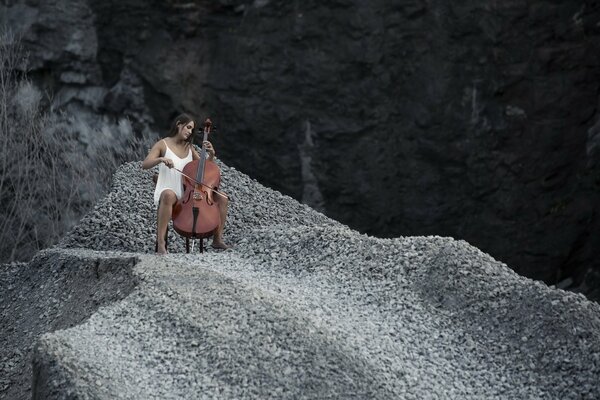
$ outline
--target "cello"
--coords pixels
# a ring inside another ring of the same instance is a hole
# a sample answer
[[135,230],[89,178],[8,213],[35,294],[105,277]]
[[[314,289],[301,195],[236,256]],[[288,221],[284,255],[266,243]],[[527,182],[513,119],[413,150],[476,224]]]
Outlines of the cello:
[[177,233],[186,238],[186,250],[189,254],[189,239],[200,239],[200,251],[203,252],[203,239],[212,236],[221,223],[219,208],[214,199],[214,193],[222,194],[216,190],[220,183],[220,169],[214,161],[207,159],[207,152],[204,144],[207,140],[212,126],[210,119],[205,119],[202,146],[199,159],[187,163],[181,172],[184,190],[182,195],[175,205],[172,216],[173,227]]

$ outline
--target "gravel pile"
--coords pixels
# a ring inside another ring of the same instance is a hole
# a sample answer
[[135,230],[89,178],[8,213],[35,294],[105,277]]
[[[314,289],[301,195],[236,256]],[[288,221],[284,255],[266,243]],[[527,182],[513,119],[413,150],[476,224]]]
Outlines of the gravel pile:
[[101,306],[113,303],[127,296],[137,284],[131,270],[137,261],[134,254],[99,252],[80,250],[53,249],[39,252],[30,263],[14,263],[0,266],[0,335],[2,342],[0,349],[0,399],[14,400],[31,399],[32,363],[32,346],[42,334],[75,326],[86,320]]
[[[78,225],[60,242],[59,246],[69,248],[83,248],[110,251],[116,250],[153,253],[155,244],[156,220],[156,209],[153,203],[154,184],[152,178],[158,169],[141,170],[141,162],[132,162],[122,165],[115,174],[110,192],[100,200],[94,210],[84,217]],[[255,229],[280,224],[291,226],[341,225],[339,223],[281,193],[265,187],[237,170],[218,162],[222,172],[221,189],[231,198],[225,234],[226,241],[234,243],[246,236]],[[185,252],[185,240],[178,236],[170,226],[169,231],[169,252]]]
[[241,398],[516,399],[600,399],[600,306],[579,295],[554,289],[517,275],[506,266],[463,241],[434,236],[379,239],[360,234],[222,164],[224,190],[233,196],[225,238],[236,246],[231,250],[183,254],[183,241],[172,234],[171,254],[162,257],[151,254],[154,245],[155,211],[152,204],[152,172],[142,171],[139,162],[124,165],[116,174],[112,190],[56,250],[78,255],[82,260],[97,256],[97,249],[112,257],[114,251],[131,251],[140,260],[131,271],[138,286],[127,297],[99,309],[86,322],[72,328],[43,335],[35,347],[35,394],[40,398],[161,399],[178,398],[235,399]]

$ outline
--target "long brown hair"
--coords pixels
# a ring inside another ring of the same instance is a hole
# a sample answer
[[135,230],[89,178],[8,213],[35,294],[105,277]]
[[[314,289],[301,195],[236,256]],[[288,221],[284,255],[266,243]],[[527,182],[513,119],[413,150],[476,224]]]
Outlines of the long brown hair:
[[194,122],[194,127],[190,135],[186,140],[189,144],[193,144],[196,132],[198,128],[196,120],[188,114],[182,113],[174,119],[168,135],[170,137],[174,137],[178,132],[178,125],[182,124],[184,125],[190,122]]

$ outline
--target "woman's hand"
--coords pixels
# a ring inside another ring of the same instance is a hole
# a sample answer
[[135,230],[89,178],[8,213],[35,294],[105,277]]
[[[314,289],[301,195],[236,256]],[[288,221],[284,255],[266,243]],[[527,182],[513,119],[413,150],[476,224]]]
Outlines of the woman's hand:
[[160,159],[162,163],[163,163],[169,168],[173,168],[174,166],[174,164],[172,160],[168,158],[162,157]]
[[209,141],[204,141],[203,143],[206,150],[210,155],[211,158],[214,158],[215,156],[215,151],[212,145]]

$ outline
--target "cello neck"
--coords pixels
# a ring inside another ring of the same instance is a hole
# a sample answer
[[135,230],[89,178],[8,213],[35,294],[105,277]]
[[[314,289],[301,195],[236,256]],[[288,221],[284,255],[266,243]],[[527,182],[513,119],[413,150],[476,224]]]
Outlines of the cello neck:
[[203,182],[204,175],[205,163],[207,158],[205,142],[208,140],[208,136],[211,128],[212,122],[207,118],[205,122],[202,144],[198,166],[196,177],[196,181]]

